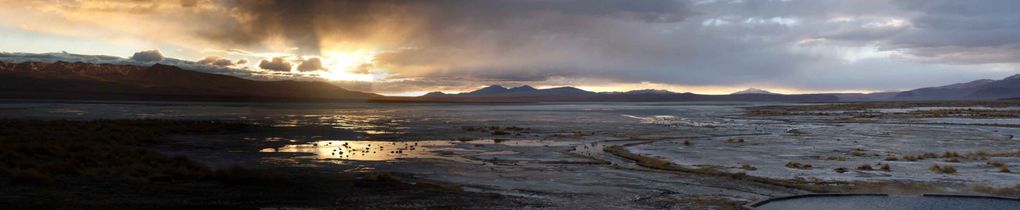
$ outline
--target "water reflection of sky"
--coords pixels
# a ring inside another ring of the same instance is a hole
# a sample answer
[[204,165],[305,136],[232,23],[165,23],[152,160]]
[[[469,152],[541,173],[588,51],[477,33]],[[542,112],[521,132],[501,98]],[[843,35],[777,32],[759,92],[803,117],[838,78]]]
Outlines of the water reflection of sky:
[[407,133],[411,127],[423,125],[450,125],[455,127],[485,123],[517,123],[531,125],[554,125],[564,129],[562,122],[572,122],[577,125],[615,123],[634,123],[638,121],[623,115],[644,116],[668,115],[698,120],[719,116],[711,113],[739,111],[739,107],[752,104],[670,103],[545,103],[523,104],[401,104],[349,103],[235,103],[213,102],[145,102],[123,101],[62,101],[58,102],[31,100],[0,100],[0,118],[70,119],[75,120],[104,119],[186,119],[209,120],[236,120],[277,127],[324,126],[352,131],[368,135],[391,135]]

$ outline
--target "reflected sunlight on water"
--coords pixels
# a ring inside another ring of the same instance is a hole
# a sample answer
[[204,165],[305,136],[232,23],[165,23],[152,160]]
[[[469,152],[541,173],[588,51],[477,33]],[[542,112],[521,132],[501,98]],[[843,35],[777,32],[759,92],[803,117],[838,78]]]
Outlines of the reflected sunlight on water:
[[280,152],[303,153],[314,154],[316,159],[335,159],[348,160],[371,161],[384,161],[393,160],[401,158],[438,158],[435,154],[431,152],[431,147],[446,146],[452,146],[453,142],[436,140],[430,141],[403,141],[399,142],[393,141],[334,141],[317,141],[312,143],[288,145],[278,148],[267,148],[260,151],[263,152]]
[[306,153],[311,154],[310,158],[325,160],[385,161],[413,158],[425,158],[442,159],[465,162],[478,162],[462,158],[451,153],[465,153],[479,155],[501,155],[516,154],[516,152],[504,151],[495,152],[476,149],[472,145],[501,145],[523,147],[558,146],[574,146],[576,142],[537,140],[501,140],[483,139],[467,141],[445,140],[399,141],[366,141],[330,140],[316,141],[311,143],[293,144],[275,148],[264,148],[260,152]]

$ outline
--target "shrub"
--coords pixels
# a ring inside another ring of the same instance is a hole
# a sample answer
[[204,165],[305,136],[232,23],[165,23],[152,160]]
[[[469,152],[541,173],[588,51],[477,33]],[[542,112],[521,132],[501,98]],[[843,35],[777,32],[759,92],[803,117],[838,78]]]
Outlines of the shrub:
[[957,158],[951,158],[945,161],[948,162],[955,162],[953,163],[957,162],[959,162],[961,161]]
[[937,164],[933,164],[930,168],[929,166],[929,170],[938,173],[949,174],[953,174],[957,172],[957,171],[954,167],[946,165],[943,165],[941,166]]
[[857,148],[850,152],[850,155],[856,156],[860,157],[861,156],[869,155],[868,154],[863,152],[865,151],[860,149],[862,148]]
[[868,171],[873,170],[872,166],[869,164],[864,164],[859,166],[855,169],[860,170],[866,170]]
[[907,156],[903,156],[903,159],[907,161],[915,161],[923,159],[924,158],[921,158],[917,156],[909,155],[905,155]]
[[897,161],[900,159],[898,158],[894,155],[889,155],[887,156],[886,156],[884,160],[887,161]]
[[839,168],[835,168],[834,171],[838,173],[844,173],[848,171],[848,169],[844,167],[837,167]]
[[690,146],[691,144],[692,143],[688,140],[684,140],[683,143],[683,145]]
[[1009,168],[1007,167],[1009,166],[1003,165],[1001,166],[999,166],[999,172],[1006,173],[1007,173],[1011,172]]
[[1001,162],[995,161],[988,161],[986,164],[990,166],[996,167],[1000,167],[1005,166],[1005,164]]
[[756,170],[757,168],[750,165],[751,164],[743,163],[740,168],[746,170]]
[[501,130],[493,130],[491,134],[494,135],[508,135],[511,133]]
[[958,153],[949,151],[945,151],[942,156],[944,158],[956,158],[960,157]]
[[829,155],[826,159],[826,160],[835,161],[846,161],[849,159],[846,157],[830,156]]
[[801,163],[790,161],[785,166],[785,167],[797,169],[803,169],[801,170],[807,169],[811,169],[813,165],[805,163]]

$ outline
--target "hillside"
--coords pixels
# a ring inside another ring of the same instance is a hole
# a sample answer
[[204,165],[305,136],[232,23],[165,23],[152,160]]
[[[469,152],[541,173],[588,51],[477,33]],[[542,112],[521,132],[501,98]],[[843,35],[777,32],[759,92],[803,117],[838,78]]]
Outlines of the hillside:
[[185,70],[174,66],[156,64],[148,67],[125,65],[58,62],[54,63],[33,62],[13,63],[0,61],[0,83],[6,84],[0,87],[0,97],[5,98],[85,99],[149,100],[359,100],[380,97],[374,94],[351,91],[323,82],[293,81],[255,81],[230,76]]
[[921,88],[902,92],[894,96],[893,99],[906,100],[965,100],[988,99],[999,99],[1020,97],[1020,74],[997,80],[985,79],[936,87]]

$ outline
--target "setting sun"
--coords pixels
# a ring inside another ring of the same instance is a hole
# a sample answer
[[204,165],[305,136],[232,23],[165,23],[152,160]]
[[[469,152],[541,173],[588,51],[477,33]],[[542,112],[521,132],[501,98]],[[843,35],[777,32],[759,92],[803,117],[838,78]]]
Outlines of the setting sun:
[[353,52],[331,51],[323,53],[324,58],[323,58],[328,68],[327,70],[323,71],[318,75],[321,77],[333,81],[341,80],[346,81],[375,81],[376,76],[372,70],[372,66],[374,59],[374,54],[368,51],[362,50]]

